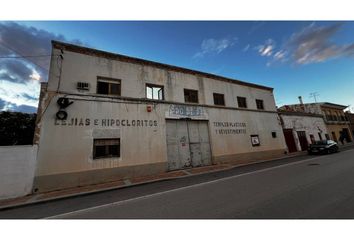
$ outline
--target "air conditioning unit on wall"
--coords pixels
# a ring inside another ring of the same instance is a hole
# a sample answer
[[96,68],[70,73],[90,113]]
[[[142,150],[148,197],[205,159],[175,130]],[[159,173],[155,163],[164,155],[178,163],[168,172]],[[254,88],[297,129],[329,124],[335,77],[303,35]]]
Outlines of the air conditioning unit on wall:
[[79,90],[83,90],[88,91],[90,87],[89,84],[90,83],[84,82],[77,82],[77,89]]

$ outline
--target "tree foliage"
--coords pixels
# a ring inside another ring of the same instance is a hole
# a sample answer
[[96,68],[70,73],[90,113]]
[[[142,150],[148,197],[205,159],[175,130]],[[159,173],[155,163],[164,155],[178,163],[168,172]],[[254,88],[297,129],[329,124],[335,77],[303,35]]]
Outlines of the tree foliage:
[[0,113],[0,146],[19,145],[30,145],[33,143],[33,139],[35,127],[36,114],[30,114],[18,112],[10,112],[4,111]]

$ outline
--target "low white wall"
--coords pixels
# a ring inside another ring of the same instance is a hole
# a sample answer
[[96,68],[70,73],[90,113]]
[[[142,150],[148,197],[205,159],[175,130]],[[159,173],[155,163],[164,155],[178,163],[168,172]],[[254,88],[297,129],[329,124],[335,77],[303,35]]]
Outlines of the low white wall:
[[0,149],[0,199],[5,199],[14,198],[27,195],[27,194],[31,193],[35,171],[37,150],[37,145],[25,145],[21,146],[1,146]]

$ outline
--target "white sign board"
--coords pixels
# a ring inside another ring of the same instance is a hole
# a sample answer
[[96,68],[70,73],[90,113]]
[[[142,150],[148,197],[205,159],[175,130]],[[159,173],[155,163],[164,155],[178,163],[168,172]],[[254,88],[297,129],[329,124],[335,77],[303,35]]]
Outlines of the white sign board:
[[208,115],[206,111],[203,107],[197,106],[180,105],[176,105],[172,104],[166,113],[166,118],[178,119],[182,118],[199,119],[208,119]]

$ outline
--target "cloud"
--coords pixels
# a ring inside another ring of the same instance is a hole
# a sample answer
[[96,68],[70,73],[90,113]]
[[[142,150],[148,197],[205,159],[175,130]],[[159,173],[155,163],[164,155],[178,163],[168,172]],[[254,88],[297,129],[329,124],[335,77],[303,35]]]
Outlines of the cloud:
[[[40,81],[47,81],[50,60],[50,56],[42,57],[12,58],[0,58],[0,99],[3,104],[2,109],[6,108],[7,110],[16,109],[22,110],[36,108],[38,104],[39,91],[40,87]],[[26,26],[13,22],[2,22],[0,25],[0,55],[12,57],[33,56],[47,55],[51,55],[51,40],[55,40],[74,43],[81,45],[87,45],[78,40],[69,40],[62,35],[55,34],[44,30]]]
[[249,50],[250,46],[250,44],[248,44],[243,48],[243,52],[247,52]]
[[275,60],[280,61],[285,61],[286,59],[287,52],[284,50],[280,50],[276,52],[275,53],[273,57]]
[[10,103],[0,99],[0,111],[6,111],[19,112],[32,113],[36,113],[38,108],[30,106],[26,105],[18,105]]
[[274,47],[275,49],[275,44],[274,40],[270,39],[269,39],[267,40],[266,40],[264,44],[257,46],[256,49],[261,56],[265,56],[268,57],[272,55],[273,53]]
[[295,33],[284,43],[283,48],[278,50],[271,61],[274,62],[279,61],[284,62],[289,61],[300,65],[323,62],[340,57],[354,57],[354,43],[346,44],[337,44],[332,39],[340,30],[343,24],[342,23],[338,23],[327,26],[316,26],[314,23],[306,27],[299,32]]
[[215,39],[212,38],[208,39],[204,39],[201,44],[201,48],[199,52],[197,52],[194,56],[195,58],[202,57],[208,54],[218,54],[234,45],[237,41],[237,38],[230,39],[226,38],[222,39]]
[[0,60],[0,79],[2,80],[6,80],[16,82],[26,82],[30,77],[33,72],[33,67],[29,65],[31,64],[23,60],[11,59],[3,59],[5,60]]
[[[51,40],[68,41],[63,35],[59,35],[40,29],[32,27],[28,27],[14,22],[7,22],[3,23],[0,23],[0,42],[1,48],[0,52],[4,53],[3,51],[7,52],[7,54],[12,54],[26,56],[30,56],[47,55],[51,54]],[[31,58],[30,61],[38,65],[41,70],[49,70],[49,57],[37,57],[35,58]],[[73,40],[69,42],[75,43],[81,45],[85,45],[79,40]]]
[[4,108],[6,104],[6,101],[5,101],[1,99],[0,100],[0,110],[1,112]]
[[6,103],[18,106],[21,105],[25,105],[35,107],[37,107],[38,103],[38,99],[40,90],[40,82],[36,80],[29,80],[24,83],[8,81],[6,80],[0,80],[0,99],[6,102]]

